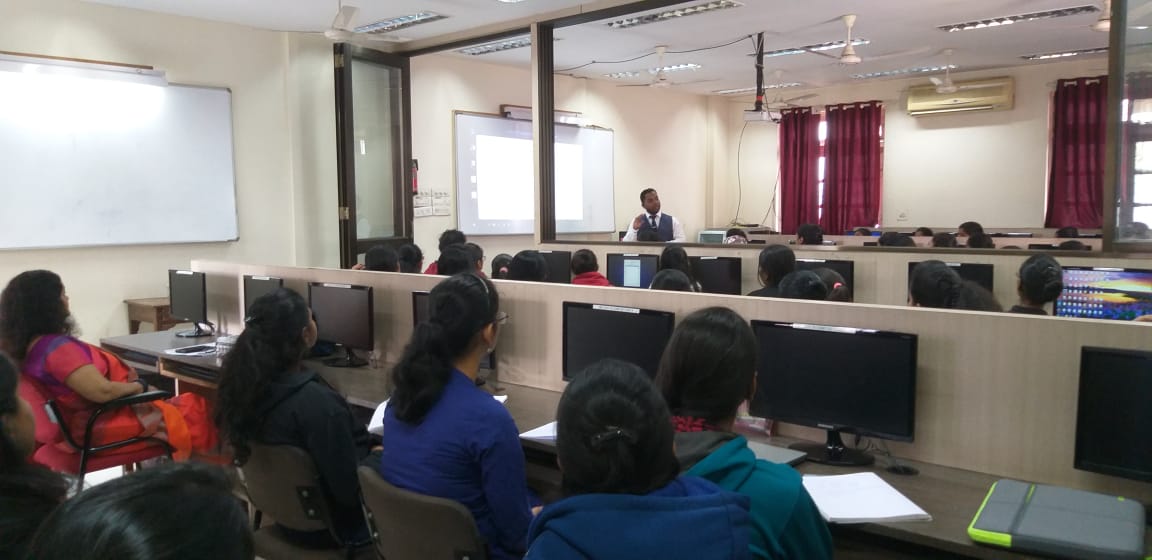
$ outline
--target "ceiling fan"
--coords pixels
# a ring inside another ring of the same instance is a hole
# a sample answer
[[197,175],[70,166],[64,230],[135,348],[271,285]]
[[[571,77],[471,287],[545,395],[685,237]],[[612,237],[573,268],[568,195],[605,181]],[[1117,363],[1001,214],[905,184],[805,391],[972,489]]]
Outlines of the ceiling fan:
[[636,87],[667,88],[676,85],[682,85],[692,83],[698,83],[711,81],[715,80],[700,80],[688,82],[674,82],[668,79],[663,62],[664,55],[667,50],[667,46],[661,45],[654,48],[658,58],[655,76],[649,83],[637,84],[625,84],[617,85],[617,87]]
[[950,76],[952,49],[945,49],[941,52],[945,57],[945,65],[944,63],[945,72],[943,78],[936,76],[929,77],[929,80],[936,86],[935,91],[940,94],[949,94],[956,93],[965,89],[973,89],[981,86],[958,85],[953,82]]
[[[1093,23],[1089,27],[1094,31],[1106,33],[1111,29],[1112,0],[1102,0],[1101,14],[1099,18]],[[1129,29],[1143,30],[1149,28],[1145,25],[1130,25],[1137,20],[1146,16],[1152,11],[1152,4],[1145,4],[1129,11],[1128,16],[1129,24]]]
[[856,21],[857,16],[854,14],[846,14],[839,18],[845,25],[847,29],[847,39],[841,52],[838,56],[814,50],[808,50],[807,52],[830,58],[837,60],[839,64],[846,65],[853,65],[861,63],[862,59],[855,51],[852,41],[852,29]]
[[358,13],[359,7],[351,5],[344,5],[342,0],[337,0],[338,11],[329,28],[322,31],[323,35],[330,40],[336,42],[369,43],[392,42],[402,42],[408,39],[388,34],[357,32],[352,24]]
[[[777,110],[800,106],[796,102],[813,98],[818,96],[818,94],[812,93],[786,99],[783,98],[783,94],[781,90],[777,88],[776,96],[773,100],[765,104],[765,108]],[[782,80],[783,70],[776,70],[774,73],[777,85],[782,84]]]

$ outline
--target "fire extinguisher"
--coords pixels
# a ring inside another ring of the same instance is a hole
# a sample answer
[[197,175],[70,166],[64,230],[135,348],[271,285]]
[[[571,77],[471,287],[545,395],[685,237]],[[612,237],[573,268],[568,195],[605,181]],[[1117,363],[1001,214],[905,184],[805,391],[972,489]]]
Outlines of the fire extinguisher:
[[419,165],[417,159],[412,159],[411,164],[412,185],[411,183],[412,194],[414,195],[418,194],[418,177]]

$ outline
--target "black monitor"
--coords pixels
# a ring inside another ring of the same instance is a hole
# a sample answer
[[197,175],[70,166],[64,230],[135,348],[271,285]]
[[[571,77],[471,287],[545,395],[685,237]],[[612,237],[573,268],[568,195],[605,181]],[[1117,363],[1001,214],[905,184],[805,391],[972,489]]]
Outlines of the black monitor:
[[[811,271],[820,268],[828,268],[840,274],[844,279],[850,290],[855,293],[854,272],[854,262],[845,260],[805,259],[796,259],[795,270],[807,270]],[[832,286],[828,286],[830,291]]]
[[[974,282],[990,292],[994,292],[993,288],[994,284],[994,266],[991,264],[961,263],[947,262],[946,265],[957,273],[962,279]],[[919,262],[908,262],[908,277],[910,281],[914,268]]]
[[[413,315],[413,327],[428,319],[428,304],[429,292],[425,291],[416,291],[412,293]],[[496,370],[496,362],[495,351],[493,350],[481,358],[479,368],[487,370]]]
[[1063,267],[1063,278],[1064,290],[1055,302],[1055,312],[1056,316],[1120,320],[1130,320],[1143,315],[1152,314],[1152,270],[1124,268],[1084,267],[1070,267]]
[[613,358],[633,363],[640,366],[654,379],[665,347],[674,329],[675,313],[607,305],[567,302],[563,302],[563,379],[569,380],[590,365],[602,359]]
[[1095,472],[1143,481],[1152,482],[1152,413],[1148,398],[1152,393],[1152,352],[1088,347],[1083,347],[1081,353],[1074,460],[1075,469]]
[[539,254],[543,257],[547,264],[548,276],[546,281],[550,283],[571,283],[571,251],[562,251],[540,250]]
[[1030,250],[1057,250],[1059,249],[1058,245],[1053,244],[1035,243],[1029,243],[1026,247]]
[[655,255],[643,254],[623,254],[609,253],[606,258],[607,278],[613,286],[622,287],[641,288],[645,289],[649,288],[652,280],[658,269],[659,256]]
[[243,281],[244,313],[246,318],[247,317],[255,300],[264,295],[271,293],[275,291],[283,286],[283,278],[265,276],[243,275]]
[[738,257],[690,256],[689,259],[694,278],[698,282],[705,293],[739,295],[743,294],[742,285],[742,260]]
[[[194,323],[194,330],[176,332],[176,336],[193,338],[211,335],[211,324],[207,319],[206,292],[206,278],[204,273],[185,270],[177,270],[173,269],[168,271],[169,281],[170,316],[176,320]],[[210,326],[209,330],[202,330],[204,325]]]
[[345,356],[325,360],[324,364],[335,367],[358,367],[367,365],[367,361],[355,355],[354,349],[371,351],[375,348],[373,293],[372,287],[343,284],[311,282],[309,286],[309,302],[318,327],[318,340],[341,345],[345,351]]
[[914,432],[917,355],[917,335],[862,329],[753,320],[752,324],[759,346],[759,356],[756,393],[750,403],[749,412],[756,416],[828,430],[826,444],[794,444],[794,448],[807,452],[809,460],[835,465],[866,465],[874,461],[872,456],[860,450],[844,448],[841,432],[902,441],[912,441]]

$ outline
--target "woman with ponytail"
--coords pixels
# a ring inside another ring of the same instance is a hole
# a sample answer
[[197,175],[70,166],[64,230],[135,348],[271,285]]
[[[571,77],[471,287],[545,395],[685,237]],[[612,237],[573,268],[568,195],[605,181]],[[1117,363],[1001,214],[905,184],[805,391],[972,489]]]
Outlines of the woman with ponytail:
[[[242,466],[250,455],[250,442],[298,447],[307,452],[315,464],[323,487],[333,507],[331,514],[335,531],[348,543],[364,542],[368,535],[360,504],[357,465],[370,453],[370,441],[364,426],[356,422],[346,401],[315,372],[306,368],[302,362],[309,348],[316,342],[317,327],[304,298],[294,291],[282,288],[258,298],[252,305],[243,331],[222,364],[215,415],[216,424],[234,451],[235,462]],[[300,542],[331,544],[327,531],[303,534],[283,528]]]
[[679,475],[680,465],[675,454],[673,424],[667,405],[645,372],[634,364],[613,360],[603,360],[588,367],[567,386],[558,405],[556,445],[565,498],[544,508],[529,530],[530,547],[526,559],[558,560],[585,558],[604,560],[646,558],[697,560],[750,558],[749,498],[729,492],[702,478]]
[[525,548],[525,537],[531,516],[527,487],[524,457],[516,427],[507,409],[475,384],[481,358],[495,347],[500,326],[508,315],[499,311],[499,298],[493,283],[472,272],[450,276],[432,289],[428,299],[428,319],[418,325],[392,374],[394,389],[384,415],[382,477],[392,485],[418,493],[456,500],[471,511],[481,534],[487,539],[492,559],[521,558]]
[[1019,303],[1010,308],[1009,312],[1014,313],[1041,315],[1048,315],[1045,307],[1048,303],[1053,302],[1059,297],[1063,290],[1062,269],[1059,263],[1050,256],[1042,254],[1030,256],[1021,266],[1018,273],[1019,279],[1018,285]]
[[953,270],[940,260],[929,260],[918,263],[912,270],[909,280],[909,305],[921,307],[1001,312],[1003,308],[992,294],[975,282],[964,280]]

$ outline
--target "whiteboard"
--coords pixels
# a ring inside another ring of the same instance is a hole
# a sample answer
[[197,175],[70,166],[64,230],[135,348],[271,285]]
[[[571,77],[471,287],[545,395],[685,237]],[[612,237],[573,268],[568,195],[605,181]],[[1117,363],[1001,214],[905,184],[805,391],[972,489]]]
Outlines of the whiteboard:
[[238,238],[230,92],[226,89],[171,85],[163,87],[104,80],[84,80],[0,71],[0,248],[7,249],[231,241]]

